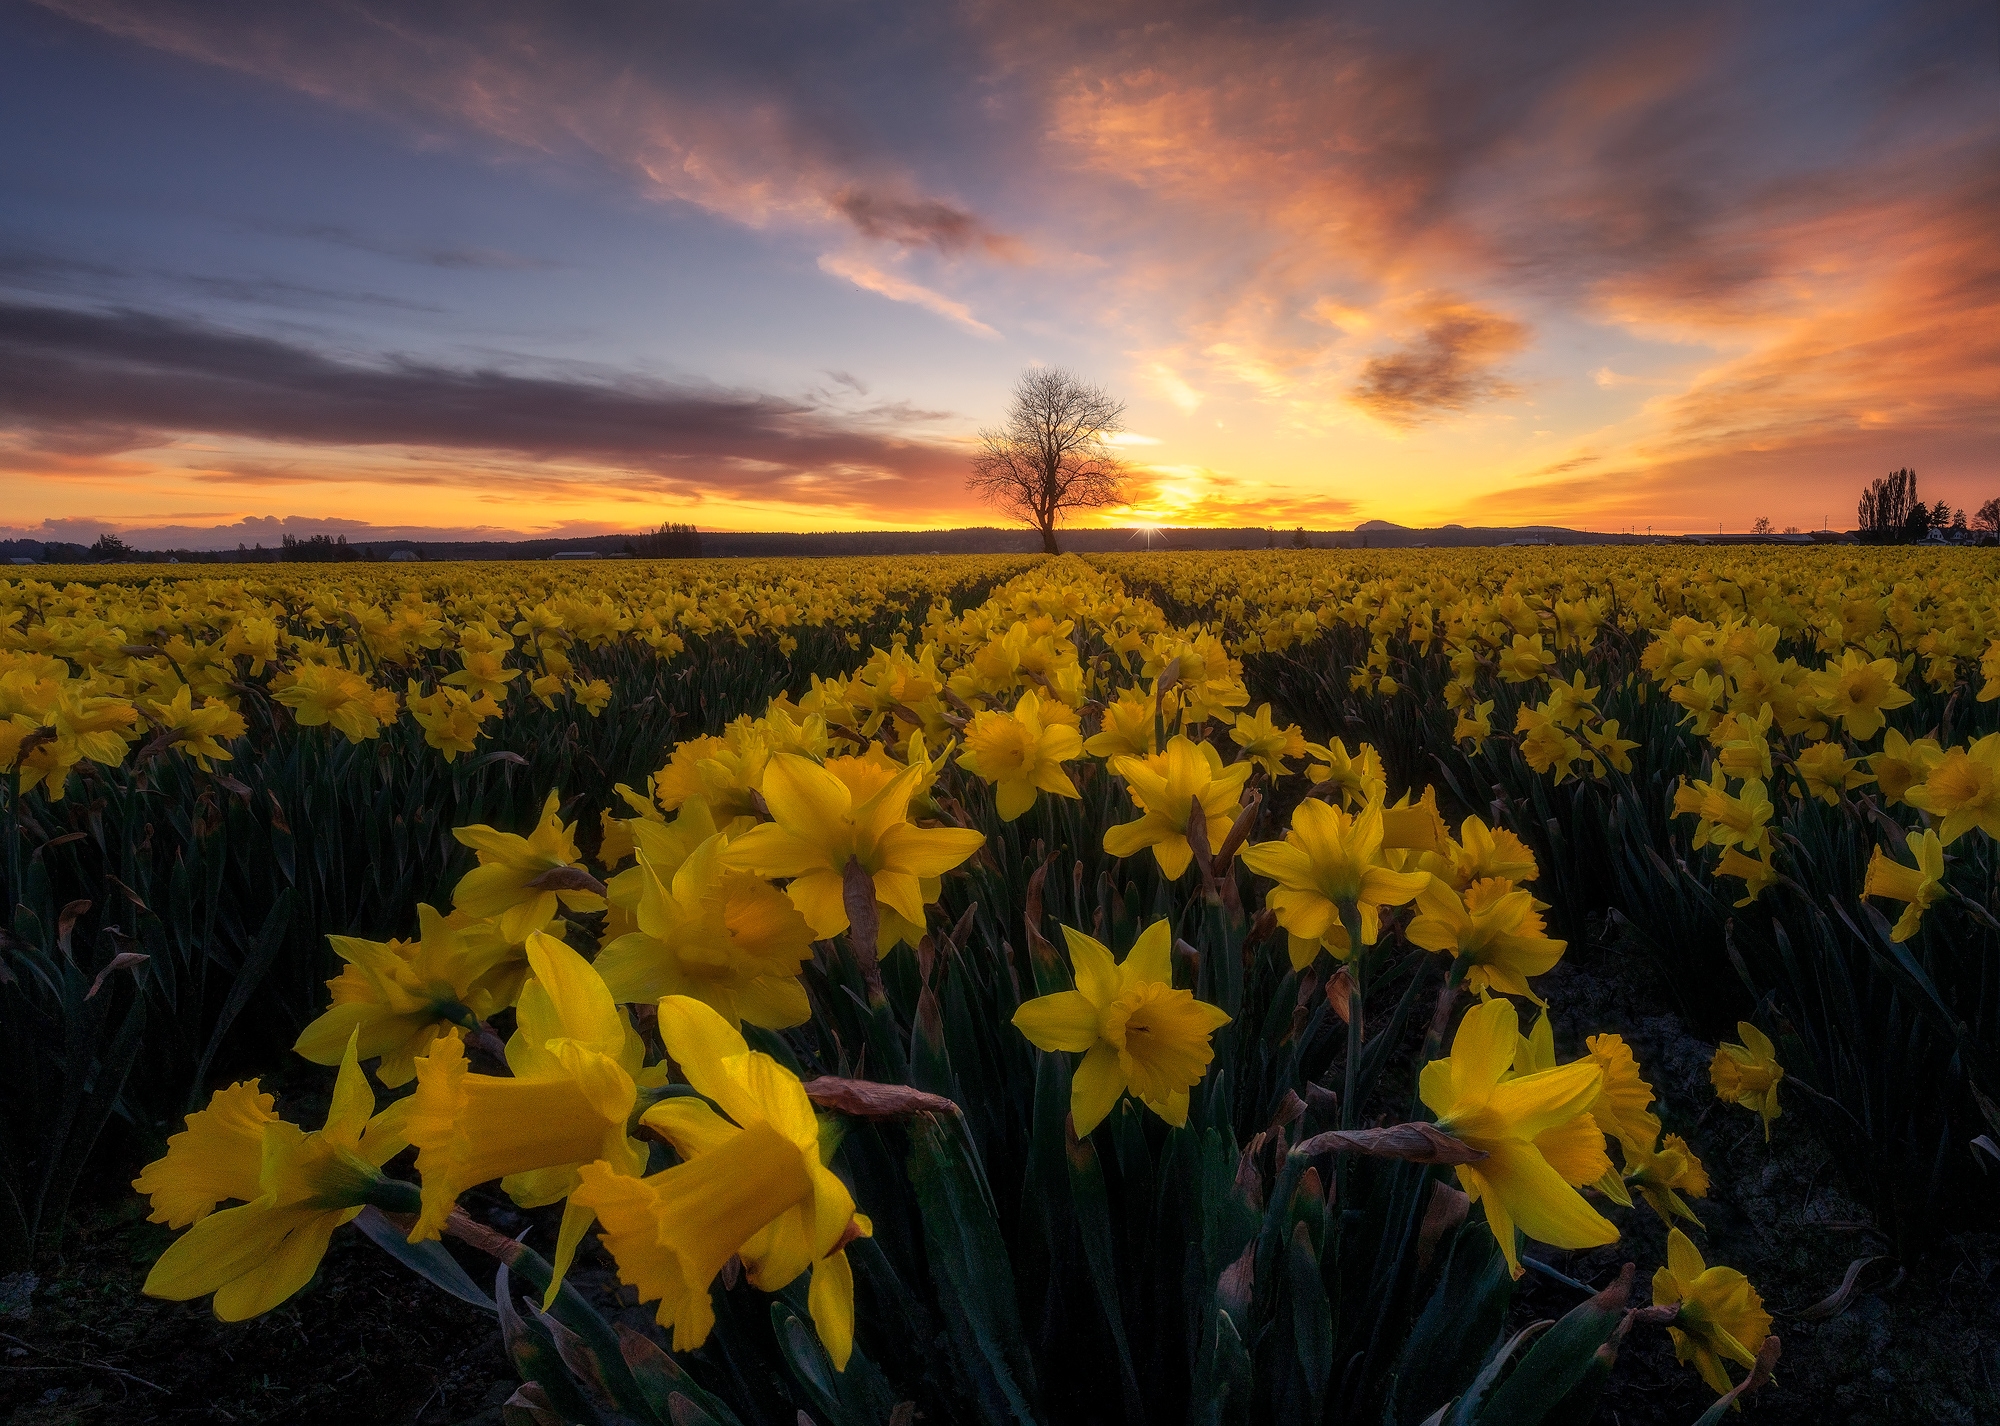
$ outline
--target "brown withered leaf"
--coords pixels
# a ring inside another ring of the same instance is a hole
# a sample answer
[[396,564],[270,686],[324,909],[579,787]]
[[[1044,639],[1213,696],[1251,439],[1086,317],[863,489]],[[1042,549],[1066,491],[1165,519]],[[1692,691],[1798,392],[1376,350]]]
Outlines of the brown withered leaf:
[[605,885],[582,867],[565,866],[548,869],[526,883],[528,888],[543,891],[560,891],[585,892],[602,897],[607,894]]
[[1801,1321],[1821,1321],[1837,1316],[1844,1310],[1856,1294],[1862,1274],[1874,1263],[1894,1261],[1885,1255],[1870,1255],[1855,1259],[1849,1264],[1839,1285],[1823,1299],[1790,1315]]
[[856,1118],[876,1120],[906,1118],[920,1113],[955,1114],[958,1107],[950,1099],[906,1086],[830,1076],[822,1076],[803,1082],[807,1095],[816,1105]]
[[[1328,983],[1326,992],[1330,1008],[1344,1024],[1350,1023],[1353,1010],[1353,998],[1354,980],[1348,967],[1342,965]],[[1360,1029],[1365,1037],[1365,1019]]]
[[120,952],[114,956],[96,975],[85,995],[86,1000],[93,998],[103,986],[107,978],[119,970],[136,967],[149,961],[149,955],[133,952]]
[[1448,1135],[1429,1124],[1414,1121],[1382,1128],[1324,1132],[1302,1142],[1293,1152],[1310,1156],[1342,1150],[1419,1163],[1450,1164],[1474,1163],[1489,1157],[1486,1153]]

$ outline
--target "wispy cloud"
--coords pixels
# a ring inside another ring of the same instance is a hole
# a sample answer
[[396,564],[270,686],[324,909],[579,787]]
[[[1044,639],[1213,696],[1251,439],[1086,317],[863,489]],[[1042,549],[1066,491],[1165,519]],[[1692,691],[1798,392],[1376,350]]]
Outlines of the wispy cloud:
[[976,335],[988,338],[999,338],[999,332],[977,318],[965,304],[880,267],[861,256],[850,253],[828,253],[818,259],[820,270],[845,279],[858,287],[895,301],[917,305],[951,321]]

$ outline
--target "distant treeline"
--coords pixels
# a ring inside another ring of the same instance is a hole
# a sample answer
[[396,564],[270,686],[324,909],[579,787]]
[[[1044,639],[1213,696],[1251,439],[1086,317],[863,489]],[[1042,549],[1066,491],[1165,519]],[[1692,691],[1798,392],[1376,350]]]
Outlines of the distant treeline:
[[[31,540],[0,541],[0,558],[56,563],[115,562],[213,564],[283,561],[327,562],[403,560],[532,560],[564,555],[642,558],[890,556],[936,554],[1033,554],[1041,549],[1040,534],[1030,529],[986,527],[923,531],[735,532],[698,531],[690,524],[668,524],[643,533],[516,541],[420,542],[409,540],[351,540],[345,535],[285,536],[278,548],[239,545],[235,550],[134,550],[109,534],[91,546]],[[1064,530],[1060,536],[1064,551],[1081,553],[1153,550],[1367,549],[1664,543],[1676,537],[1595,532],[1552,526],[1411,528],[1373,521],[1356,530],[1337,531],[1271,527]]]

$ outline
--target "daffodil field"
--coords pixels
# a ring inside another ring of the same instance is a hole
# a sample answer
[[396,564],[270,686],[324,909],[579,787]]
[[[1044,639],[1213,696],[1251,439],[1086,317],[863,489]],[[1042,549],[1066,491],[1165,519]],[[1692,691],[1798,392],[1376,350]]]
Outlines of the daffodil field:
[[[2000,567],[1978,550],[1628,548],[605,564],[79,569],[0,582],[1,1049],[8,1078],[0,1268],[59,1258],[71,1206],[126,1179],[175,1237],[144,1289],[241,1322],[288,1303],[312,1282],[335,1235],[361,1234],[439,1291],[495,1312],[518,1386],[507,1422],[1192,1422],[1587,1423],[1632,1341],[1662,1333],[1723,1418],[1773,1379],[1781,1333],[1757,1286],[1713,1251],[1701,1218],[1712,1179],[1619,1033],[1561,1042],[1542,984],[1572,946],[1610,947],[1653,966],[1690,1030],[1714,1046],[1711,1111],[1762,1137],[1811,1134],[1903,1252],[1941,1231],[2000,1157],[2000,708]],[[1658,1217],[1666,1249],[1593,1287],[1555,1265]],[[644,1332],[570,1281],[584,1260],[606,1260],[655,1328]],[[1517,1295],[1537,1280],[1570,1292],[1562,1314],[1522,1322]],[[261,1080],[328,1087],[303,1116]],[[525,1239],[491,1226],[495,1203],[533,1218]]]

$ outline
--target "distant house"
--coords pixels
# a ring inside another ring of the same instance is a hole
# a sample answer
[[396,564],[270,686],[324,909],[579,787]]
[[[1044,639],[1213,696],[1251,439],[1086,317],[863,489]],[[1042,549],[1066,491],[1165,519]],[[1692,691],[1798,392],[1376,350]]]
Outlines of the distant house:
[[390,562],[415,562],[420,558],[414,551],[405,549],[392,551],[387,557]]

